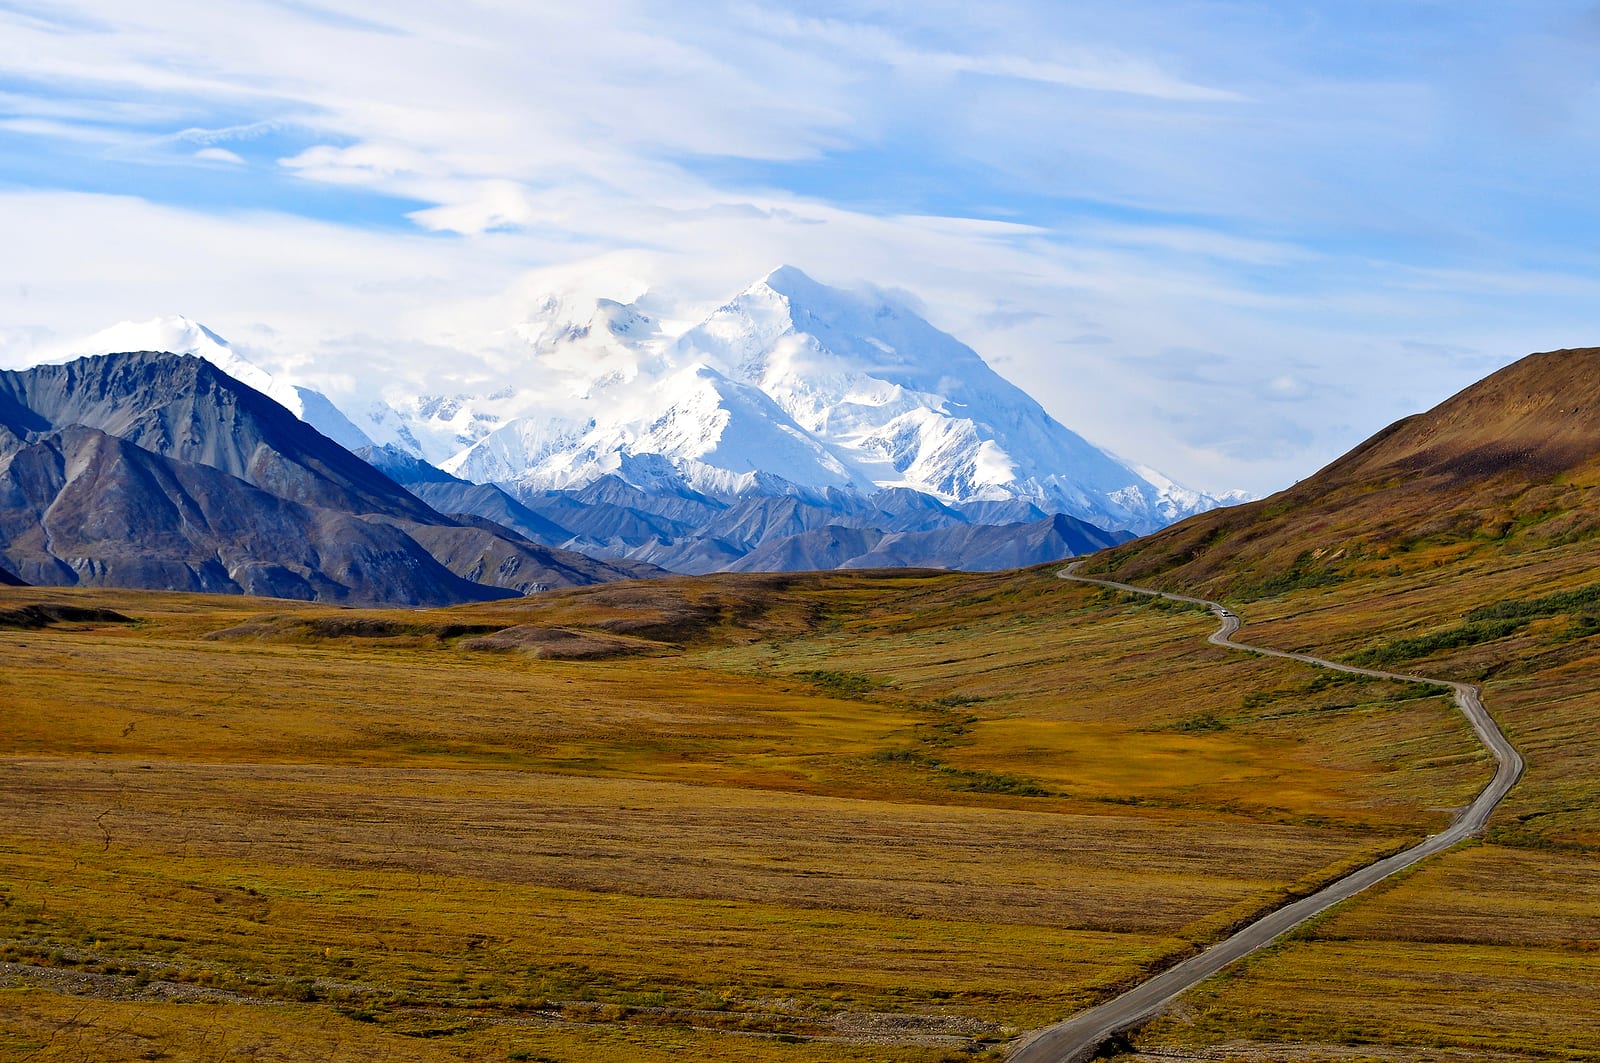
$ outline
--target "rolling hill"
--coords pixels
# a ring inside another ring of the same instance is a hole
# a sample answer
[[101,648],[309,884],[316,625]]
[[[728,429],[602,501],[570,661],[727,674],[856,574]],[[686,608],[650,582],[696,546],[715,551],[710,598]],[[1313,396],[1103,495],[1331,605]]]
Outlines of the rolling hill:
[[1135,581],[1157,577],[1174,585],[1247,596],[1281,586],[1329,581],[1375,557],[1390,561],[1428,545],[1473,544],[1488,549],[1523,549],[1589,539],[1600,530],[1600,354],[1600,349],[1588,348],[1533,354],[1475,384],[1431,410],[1396,422],[1319,472],[1268,498],[1206,513],[1104,554],[1091,568]]
[[1085,568],[1131,582],[1199,592],[1235,606],[1253,642],[1386,669],[1476,682],[1486,704],[1527,761],[1527,772],[1490,821],[1482,843],[1456,848],[1186,998],[1184,1005],[1134,1038],[1162,1058],[1202,1058],[1223,1043],[1244,1058],[1301,1058],[1302,1046],[1359,1042],[1387,1060],[1450,1044],[1474,1058],[1546,1058],[1550,1052],[1582,1054],[1562,996],[1574,971],[1589,970],[1600,933],[1600,650],[1600,348],[1531,354],[1429,410],[1398,422],[1287,491],[1231,510],[1213,512],[1097,555]]

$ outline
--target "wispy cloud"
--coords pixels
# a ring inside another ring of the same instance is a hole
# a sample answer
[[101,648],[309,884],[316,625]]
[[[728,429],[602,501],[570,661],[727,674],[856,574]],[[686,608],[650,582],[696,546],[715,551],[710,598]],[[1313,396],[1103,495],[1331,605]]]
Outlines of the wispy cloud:
[[918,47],[884,26],[836,19],[807,18],[778,13],[752,19],[793,39],[846,51],[855,62],[890,66],[919,77],[929,75],[971,75],[1018,80],[1063,88],[1150,97],[1158,100],[1213,102],[1242,100],[1243,96],[1233,90],[1194,83],[1165,69],[1153,60],[1111,48],[1088,48],[1045,41],[1047,53],[1035,55],[978,50],[965,52]]

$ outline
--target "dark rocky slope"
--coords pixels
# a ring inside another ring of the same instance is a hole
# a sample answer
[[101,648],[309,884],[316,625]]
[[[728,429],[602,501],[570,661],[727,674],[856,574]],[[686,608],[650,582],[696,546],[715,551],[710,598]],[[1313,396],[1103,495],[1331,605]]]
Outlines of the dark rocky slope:
[[268,398],[199,359],[142,351],[0,374],[0,561],[31,582],[248,593],[355,603],[416,605],[471,601],[651,574],[647,565],[622,567],[537,543],[485,520],[447,517]]

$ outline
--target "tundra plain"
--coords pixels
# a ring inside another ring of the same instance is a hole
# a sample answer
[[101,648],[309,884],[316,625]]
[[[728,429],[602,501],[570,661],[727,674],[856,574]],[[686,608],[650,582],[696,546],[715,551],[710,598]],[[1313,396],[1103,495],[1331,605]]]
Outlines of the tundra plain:
[[528,600],[427,611],[352,610],[252,599],[18,588],[0,591],[0,699],[9,708],[0,781],[0,1058],[543,1059],[943,1060],[998,1056],[1015,1033],[1061,1017],[1214,940],[1233,924],[1439,827],[1486,781],[1491,766],[1444,696],[1414,685],[1356,679],[1208,647],[1204,612],[1061,583],[1052,567],[986,576],[913,572],[690,578],[559,592]]

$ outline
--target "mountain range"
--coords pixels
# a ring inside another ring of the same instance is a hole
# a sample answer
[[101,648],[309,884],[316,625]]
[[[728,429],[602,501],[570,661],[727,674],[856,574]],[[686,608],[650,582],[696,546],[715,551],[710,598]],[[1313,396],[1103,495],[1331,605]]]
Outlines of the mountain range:
[[450,475],[394,446],[364,448],[360,454],[420,498],[444,511],[473,514],[503,524],[531,540],[603,557],[623,558],[690,575],[724,571],[778,571],[905,566],[989,570],[1017,567],[1093,551],[1128,539],[1128,533],[1112,533],[1064,514],[1046,515],[1026,503],[959,507],[910,489],[887,489],[868,496],[843,491],[720,498],[686,489],[646,490],[610,474],[574,490],[518,491],[515,497],[495,484],[477,484]]
[[[322,393],[269,374],[201,324],[181,317],[118,325],[80,341],[70,352],[87,357],[134,352],[190,353],[273,401],[330,442],[358,454],[429,512],[427,527],[472,527],[550,550],[575,551],[632,574],[892,566],[999,569],[1094,551],[1227,501],[1180,487],[1151,470],[1121,462],[1065,428],[964,344],[941,332],[896,298],[823,286],[792,267],[783,266],[689,326],[669,329],[645,311],[646,298],[628,302],[567,293],[544,298],[530,317],[511,328],[497,371],[472,373],[473,389],[420,395],[391,393],[346,412]],[[536,576],[495,576],[482,582],[519,590],[615,576],[551,562]],[[188,448],[171,455],[89,417],[84,424],[162,455],[240,476],[239,456]],[[32,577],[62,579],[79,563],[33,547],[14,561]],[[172,584],[228,588],[239,581],[198,574],[188,559],[167,575]],[[368,518],[373,514],[323,483],[312,504]],[[251,579],[265,593],[317,593],[295,584]],[[475,580],[480,569],[451,555],[440,563]],[[76,422],[69,410],[45,418],[57,429]],[[114,401],[135,406],[147,400],[128,393]]]
[[685,330],[670,332],[638,303],[551,296],[512,331],[519,341],[499,377],[473,392],[391,397],[354,418],[376,443],[396,446],[468,481],[497,484],[524,501],[544,491],[580,489],[609,475],[649,492],[699,495],[729,501],[756,496],[795,496],[817,505],[844,495],[864,500],[883,490],[909,489],[951,505],[998,503],[1011,506],[1001,520],[1064,513],[1112,532],[1145,533],[1238,496],[1212,497],[1110,456],[1055,420],[1031,397],[993,371],[974,350],[933,326],[897,298],[825,286],[787,265],[775,270]]
[[651,566],[611,563],[543,546],[487,521],[445,516],[263,394],[200,358],[136,351],[0,373],[0,563],[30,583],[132,587],[240,593],[341,602],[422,605],[517,596],[548,587],[634,578],[659,572]]

